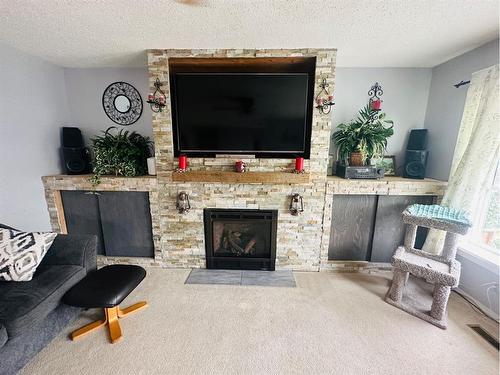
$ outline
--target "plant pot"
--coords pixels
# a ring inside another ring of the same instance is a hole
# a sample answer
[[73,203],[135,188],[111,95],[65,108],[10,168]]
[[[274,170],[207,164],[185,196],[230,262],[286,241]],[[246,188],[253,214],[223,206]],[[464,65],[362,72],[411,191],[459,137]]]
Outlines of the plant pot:
[[361,152],[352,152],[349,157],[349,165],[354,166],[362,166],[365,164],[364,161],[363,154],[362,156]]

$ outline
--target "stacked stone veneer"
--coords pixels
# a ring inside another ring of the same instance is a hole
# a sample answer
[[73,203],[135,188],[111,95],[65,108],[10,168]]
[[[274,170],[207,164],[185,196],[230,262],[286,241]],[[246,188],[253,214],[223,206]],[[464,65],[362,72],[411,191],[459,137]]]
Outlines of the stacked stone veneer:
[[[149,82],[152,90],[156,78],[160,79],[167,97],[167,105],[161,113],[153,113],[153,130],[155,145],[157,177],[122,178],[114,177],[103,177],[101,184],[95,187],[90,184],[88,176],[51,176],[43,178],[53,230],[60,231],[55,195],[58,190],[83,190],[148,191],[150,199],[155,255],[155,259],[100,257],[100,263],[133,263],[157,265],[165,267],[205,267],[205,254],[203,208],[278,209],[277,250],[276,268],[317,271],[322,270],[361,271],[377,269],[379,265],[365,262],[337,262],[328,260],[328,250],[332,210],[333,194],[427,195],[442,195],[445,184],[439,181],[427,180],[421,181],[396,178],[388,178],[378,181],[345,180],[335,177],[327,177],[328,156],[331,128],[331,116],[322,114],[315,108],[312,120],[311,158],[305,161],[305,168],[310,174],[310,182],[303,184],[289,184],[185,183],[172,181],[172,173],[178,163],[174,155],[169,83],[169,59],[175,57],[243,57],[247,58],[266,57],[316,57],[315,92],[317,96],[322,77],[326,79],[333,91],[335,72],[335,49],[251,50],[148,50]],[[291,172],[294,165],[291,159],[250,159],[245,161],[250,170],[266,172],[275,171]],[[235,159],[189,158],[190,170],[233,170]],[[294,192],[303,195],[305,210],[300,216],[292,216],[288,210],[290,197]],[[177,195],[183,190],[189,194],[192,209],[187,215],[179,214],[175,208]]]
[[[227,57],[244,58],[275,57],[316,57],[315,86],[315,96],[319,91],[319,84],[324,77],[333,89],[336,51],[332,49],[311,49],[261,50],[226,49],[222,50],[148,50],[149,75],[151,90],[157,77],[163,83],[167,97],[167,105],[164,111],[153,115],[153,128],[157,165],[160,226],[163,261],[166,266],[177,267],[205,267],[205,256],[203,208],[278,209],[277,250],[277,267],[305,270],[318,270],[321,248],[328,245],[328,241],[323,244],[323,211],[325,195],[329,143],[331,128],[331,117],[314,109],[312,123],[311,156],[305,163],[306,170],[311,173],[311,181],[305,185],[285,184],[275,185],[265,184],[177,183],[172,181],[171,175],[178,161],[174,157],[169,82],[169,59],[176,57],[223,58]],[[250,159],[245,161],[251,171],[293,171],[293,159]],[[190,158],[190,170],[232,170],[236,159]],[[189,193],[192,209],[187,215],[179,215],[175,209],[176,197],[181,190]],[[305,212],[299,216],[292,216],[288,210],[290,197],[294,192],[304,196]]]
[[135,191],[148,192],[150,204],[150,209],[152,224],[153,239],[155,251],[154,259],[144,258],[131,258],[98,256],[99,264],[122,263],[126,262],[160,266],[162,257],[160,242],[161,233],[159,216],[157,180],[154,176],[134,177],[133,178],[105,176],[101,177],[101,183],[96,186],[90,182],[91,175],[75,175],[71,176],[61,175],[56,176],[46,176],[41,178],[45,189],[45,198],[47,203],[52,230],[58,232],[62,232],[61,224],[64,219],[63,213],[58,210],[57,199],[57,195],[59,191],[70,190],[95,191]]

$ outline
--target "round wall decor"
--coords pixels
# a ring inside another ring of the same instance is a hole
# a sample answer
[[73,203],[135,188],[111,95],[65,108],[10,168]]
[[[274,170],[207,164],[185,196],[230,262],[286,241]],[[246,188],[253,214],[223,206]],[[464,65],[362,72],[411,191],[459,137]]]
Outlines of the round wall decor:
[[138,91],[131,85],[125,82],[116,82],[109,85],[104,91],[102,99],[103,108],[108,117],[117,124],[126,126],[135,123],[140,117],[142,113],[143,107],[142,99]]

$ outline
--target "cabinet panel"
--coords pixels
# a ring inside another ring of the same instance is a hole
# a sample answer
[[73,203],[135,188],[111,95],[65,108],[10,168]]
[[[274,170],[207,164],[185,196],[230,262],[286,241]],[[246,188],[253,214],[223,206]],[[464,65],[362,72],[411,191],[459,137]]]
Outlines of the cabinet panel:
[[104,254],[104,246],[103,237],[99,212],[99,207],[97,197],[93,192],[81,191],[61,191],[61,195],[64,211],[64,213],[68,234],[95,234],[98,238],[98,254]]
[[368,260],[370,252],[376,208],[377,196],[373,195],[335,195],[333,198],[331,232],[329,246],[329,259],[334,260],[359,260],[363,261]]
[[[401,214],[408,205],[415,204],[432,204],[435,197],[431,196],[379,196],[373,238],[371,257],[370,261],[377,262],[390,262],[393,254],[397,247],[403,244],[405,231],[405,226],[402,221]],[[426,238],[427,230],[424,228],[418,228],[416,244],[420,248]]]
[[99,192],[102,194],[98,196],[101,219],[102,230],[104,235],[104,242],[107,256],[123,256],[146,257],[154,257],[154,250],[152,234],[152,226],[150,212],[149,196],[147,192]]

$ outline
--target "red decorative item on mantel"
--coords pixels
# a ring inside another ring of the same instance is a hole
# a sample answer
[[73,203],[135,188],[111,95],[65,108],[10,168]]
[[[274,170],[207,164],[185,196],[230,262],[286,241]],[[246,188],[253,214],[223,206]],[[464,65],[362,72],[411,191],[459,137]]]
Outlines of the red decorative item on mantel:
[[303,173],[304,171],[304,158],[302,157],[297,157],[295,160],[295,168],[294,172],[297,173]]
[[187,156],[185,155],[179,155],[178,164],[178,171],[185,171],[187,168]]
[[237,161],[235,164],[235,171],[239,173],[244,173],[246,170],[246,164],[242,161]]

